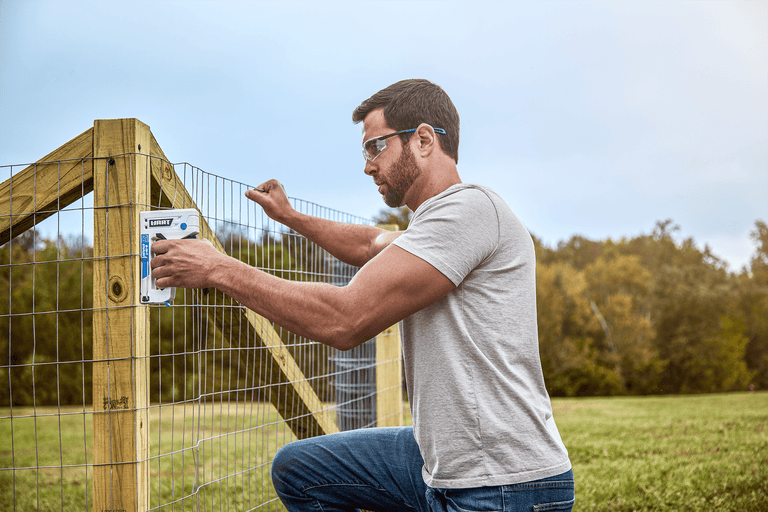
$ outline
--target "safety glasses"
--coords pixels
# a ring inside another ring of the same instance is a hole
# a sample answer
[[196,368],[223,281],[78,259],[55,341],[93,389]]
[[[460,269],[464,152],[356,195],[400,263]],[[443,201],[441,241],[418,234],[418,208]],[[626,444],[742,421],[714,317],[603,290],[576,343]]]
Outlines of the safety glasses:
[[[417,128],[411,129],[403,130],[382,136],[376,137],[366,140],[363,144],[363,154],[365,159],[372,162],[386,149],[387,145],[386,139],[401,134],[415,132]],[[433,128],[435,133],[446,134],[445,130],[440,128]]]

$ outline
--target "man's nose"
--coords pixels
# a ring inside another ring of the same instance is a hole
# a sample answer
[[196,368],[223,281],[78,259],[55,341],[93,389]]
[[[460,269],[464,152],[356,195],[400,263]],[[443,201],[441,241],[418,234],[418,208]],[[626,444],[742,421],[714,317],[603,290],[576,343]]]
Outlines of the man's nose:
[[365,174],[370,176],[376,169],[374,163],[366,159],[364,168],[364,172]]

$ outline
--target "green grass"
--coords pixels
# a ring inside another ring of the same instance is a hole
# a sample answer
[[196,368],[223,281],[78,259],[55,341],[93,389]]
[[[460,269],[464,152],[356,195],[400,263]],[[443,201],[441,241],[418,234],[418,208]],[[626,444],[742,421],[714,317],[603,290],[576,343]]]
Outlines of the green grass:
[[[577,511],[768,511],[768,392],[698,396],[615,398],[553,399],[554,415],[573,462],[577,488]],[[150,501],[152,507],[180,500],[162,510],[249,510],[264,502],[263,510],[282,510],[269,483],[269,462],[278,448],[294,438],[269,405],[259,404],[224,407],[208,407],[203,418],[194,417],[180,406],[151,409]],[[11,448],[9,409],[0,409],[0,508],[11,510],[93,510],[93,467],[85,467],[85,453],[92,462],[91,415],[76,409],[63,409],[68,415],[57,417],[55,408],[37,408],[37,417],[18,418],[33,411],[15,407],[13,427],[13,452]],[[202,461],[197,495],[190,496],[195,488],[194,446]],[[12,467],[54,467],[6,471]],[[197,445],[198,438],[214,438]]]
[[[271,405],[262,403],[231,405],[225,403],[206,407],[202,417],[196,407],[179,405],[150,408],[150,459],[149,463],[150,507],[164,506],[162,510],[184,511],[193,510],[249,510],[274,511],[283,509],[273,490],[270,479],[270,463],[278,448],[295,438]],[[81,408],[63,408],[60,418],[55,407],[37,407],[36,412],[30,408],[14,407],[13,447],[11,443],[10,409],[0,409],[0,510],[93,510],[93,467],[85,464],[93,461],[92,415]],[[33,468],[6,472],[5,468]],[[199,471],[195,471],[197,458]]]
[[577,511],[768,511],[768,393],[744,393],[737,394],[665,397],[560,399],[553,400],[555,418],[573,463],[577,489]]

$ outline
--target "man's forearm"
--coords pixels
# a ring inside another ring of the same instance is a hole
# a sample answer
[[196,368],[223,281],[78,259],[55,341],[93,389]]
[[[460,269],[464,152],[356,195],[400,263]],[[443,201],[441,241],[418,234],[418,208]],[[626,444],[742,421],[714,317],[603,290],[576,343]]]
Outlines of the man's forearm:
[[263,183],[260,187],[245,192],[246,197],[258,203],[269,217],[287,226],[321,247],[343,262],[361,267],[378,254],[398,236],[398,232],[391,232],[370,226],[342,223],[316,217],[298,212],[292,207],[283,187],[278,181],[273,179]]
[[363,225],[342,223],[308,215],[294,211],[292,215],[284,221],[287,226],[321,247],[343,262],[357,266],[362,266],[377,254],[397,236],[393,233],[376,227]]
[[215,287],[241,304],[296,334],[343,350],[351,348],[359,343],[350,327],[351,313],[341,288],[327,284],[290,281],[278,278],[234,259],[230,257],[212,273],[210,277]]
[[[152,250],[156,255],[151,261],[152,273],[158,287],[216,288],[258,314],[298,335],[321,342],[340,349],[349,349],[374,336],[388,327],[438,300],[456,286],[431,264],[396,246],[389,246],[363,266],[347,286],[339,287],[326,283],[301,282],[285,280],[264,272],[219,251],[207,240],[159,240],[152,245]],[[324,230],[326,234],[346,230],[346,225]],[[398,233],[384,232],[393,238]]]

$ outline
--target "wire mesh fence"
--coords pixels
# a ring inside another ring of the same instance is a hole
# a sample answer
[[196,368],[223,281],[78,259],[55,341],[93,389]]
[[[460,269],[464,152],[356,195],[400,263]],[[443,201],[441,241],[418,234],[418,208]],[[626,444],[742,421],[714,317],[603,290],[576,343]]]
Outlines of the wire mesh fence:
[[[171,164],[161,157],[129,153],[0,168],[7,205],[2,212],[4,238],[0,253],[0,501],[10,510],[282,510],[270,482],[271,459],[279,448],[294,439],[331,431],[398,423],[403,412],[398,407],[384,411],[375,407],[384,391],[400,398],[400,382],[382,387],[381,369],[399,367],[399,342],[394,328],[352,351],[343,353],[296,335],[256,315],[215,290],[179,290],[171,306],[147,306],[131,300],[138,285],[138,225],[101,223],[100,216],[118,215],[109,208],[126,206],[100,200],[98,169],[110,170],[121,157],[131,172],[157,164],[172,178],[187,207],[196,207],[225,253],[283,279],[345,285],[357,271],[268,217],[243,194],[251,186],[205,172],[189,164]],[[146,187],[146,202],[130,206],[144,211],[178,205],[169,190],[138,180],[132,187]],[[297,210],[343,223],[372,223],[368,220],[295,198],[291,201]],[[111,279],[109,268],[127,257],[133,266],[126,281]],[[127,253],[109,252],[111,238],[124,235],[129,240]],[[67,196],[59,190],[49,191],[51,180],[78,192]],[[130,349],[124,354],[115,348],[119,338],[126,338]],[[59,199],[42,204],[40,188]],[[134,393],[118,390],[120,379],[126,379]],[[144,352],[136,346],[142,335],[149,342]],[[18,220],[32,210],[30,222]],[[20,195],[22,177],[28,192]],[[116,233],[116,225],[129,233]]]

